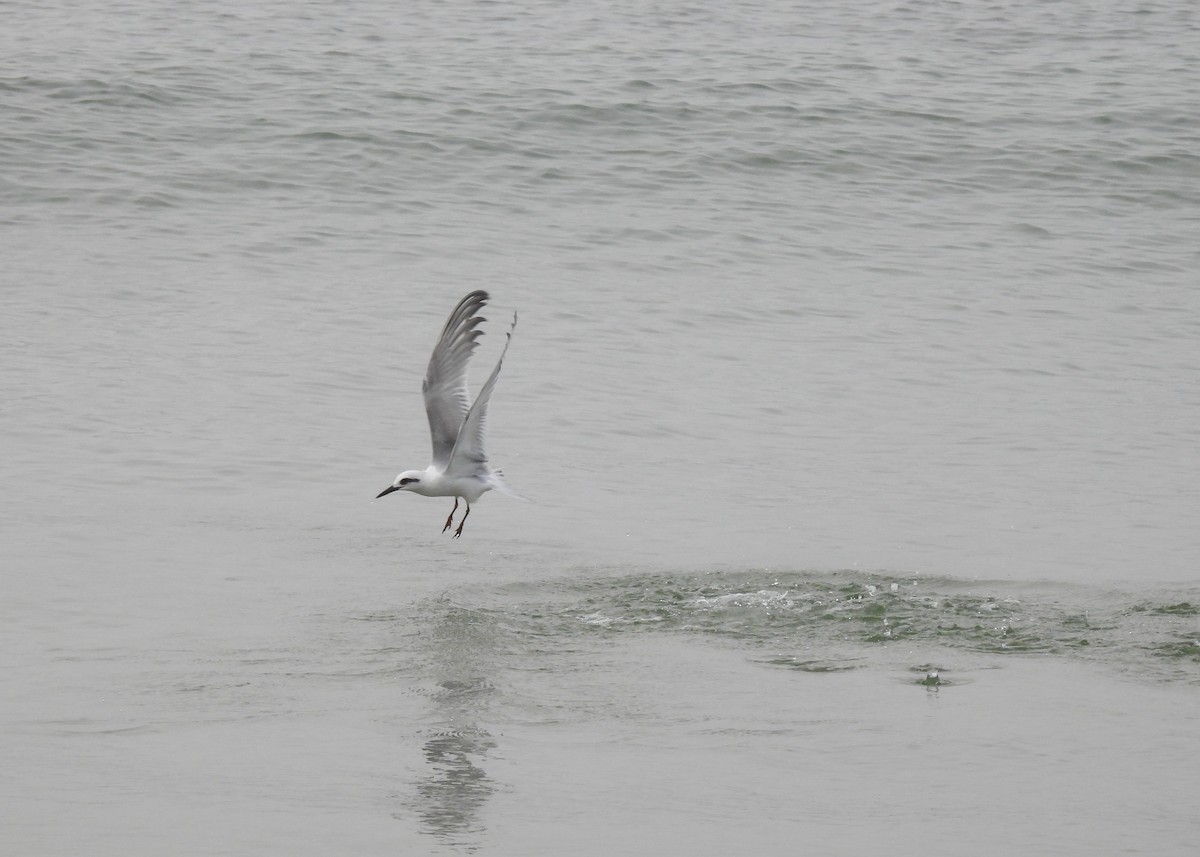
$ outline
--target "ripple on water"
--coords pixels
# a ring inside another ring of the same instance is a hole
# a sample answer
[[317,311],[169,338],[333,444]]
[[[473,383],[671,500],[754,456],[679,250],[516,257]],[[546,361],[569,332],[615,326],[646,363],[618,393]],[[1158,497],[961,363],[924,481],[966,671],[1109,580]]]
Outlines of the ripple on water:
[[[1176,591],[1159,600],[1131,599],[1127,593],[1053,584],[1026,584],[896,576],[850,572],[831,573],[728,571],[704,573],[628,575],[571,583],[513,584],[495,593],[504,604],[488,608],[488,613],[501,613],[513,634],[565,637],[587,634],[672,633],[719,639],[770,652],[755,659],[770,665],[811,673],[831,673],[860,668],[889,656],[933,647],[971,655],[1060,657],[1100,662],[1150,679],[1200,681],[1200,627],[1194,600],[1180,600]],[[935,673],[938,685],[953,684],[943,674],[947,668],[931,663],[917,666],[923,684]]]

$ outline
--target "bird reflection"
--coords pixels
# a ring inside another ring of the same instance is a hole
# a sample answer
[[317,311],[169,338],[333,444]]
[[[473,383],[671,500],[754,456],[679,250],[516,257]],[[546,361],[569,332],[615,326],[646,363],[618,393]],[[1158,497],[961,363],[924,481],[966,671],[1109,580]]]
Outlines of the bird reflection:
[[432,697],[434,726],[426,731],[427,738],[422,749],[430,771],[416,782],[412,810],[420,820],[424,831],[447,845],[469,853],[478,849],[485,830],[481,820],[481,811],[497,787],[482,766],[496,745],[491,735],[480,725],[496,692],[487,675],[495,670],[495,659],[500,649],[496,624],[486,612],[442,604],[428,641],[428,661],[426,667],[436,682]]
[[458,732],[440,734],[428,740],[422,748],[432,772],[417,783],[418,804],[416,809],[426,831],[447,843],[473,851],[478,846],[477,839],[484,831],[478,819],[480,811],[496,788],[477,761],[482,761],[495,745],[487,733],[480,730],[473,734]]

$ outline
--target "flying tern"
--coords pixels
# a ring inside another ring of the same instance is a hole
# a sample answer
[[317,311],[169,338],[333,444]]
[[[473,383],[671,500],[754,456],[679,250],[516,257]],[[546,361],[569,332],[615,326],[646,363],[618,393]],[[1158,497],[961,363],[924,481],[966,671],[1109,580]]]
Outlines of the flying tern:
[[433,350],[423,382],[422,389],[432,440],[432,462],[423,470],[407,470],[399,474],[391,485],[379,494],[376,499],[396,491],[408,491],[430,497],[455,497],[455,504],[443,527],[443,533],[450,529],[460,500],[465,501],[467,509],[452,536],[460,537],[472,504],[492,488],[519,498],[504,482],[501,471],[489,468],[484,439],[487,408],[517,321],[516,312],[499,359],[472,405],[466,383],[466,368],[483,332],[477,329],[485,319],[477,315],[490,299],[487,292],[477,289],[465,296],[451,313]]

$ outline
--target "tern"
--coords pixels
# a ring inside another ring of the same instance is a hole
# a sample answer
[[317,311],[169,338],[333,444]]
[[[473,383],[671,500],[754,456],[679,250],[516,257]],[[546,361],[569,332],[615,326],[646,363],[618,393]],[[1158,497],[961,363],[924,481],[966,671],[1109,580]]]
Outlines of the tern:
[[483,333],[477,329],[485,319],[477,315],[490,298],[487,292],[476,289],[464,297],[450,315],[433,350],[423,382],[422,389],[432,440],[432,463],[423,470],[408,470],[400,473],[391,485],[379,494],[376,499],[396,491],[408,491],[430,497],[455,497],[455,504],[443,527],[443,533],[450,529],[460,500],[465,501],[467,509],[452,535],[459,538],[473,503],[484,493],[494,488],[510,496],[519,497],[503,480],[501,471],[489,468],[484,439],[487,408],[517,321],[516,312],[499,359],[472,405],[465,380],[467,365]]

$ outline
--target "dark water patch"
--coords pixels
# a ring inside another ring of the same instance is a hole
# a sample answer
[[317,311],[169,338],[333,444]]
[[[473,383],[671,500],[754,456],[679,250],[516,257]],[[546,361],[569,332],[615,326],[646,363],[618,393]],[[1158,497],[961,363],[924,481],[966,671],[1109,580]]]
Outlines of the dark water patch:
[[1185,601],[1180,603],[1158,606],[1149,605],[1140,607],[1134,607],[1135,611],[1139,611],[1143,610],[1154,614],[1163,615],[1195,616],[1200,615],[1200,606],[1195,605]]
[[761,662],[768,665],[809,673],[824,673],[845,672],[865,666],[865,662],[856,662],[852,660],[840,661],[803,659],[796,657],[780,656],[762,660]]
[[1149,650],[1156,656],[1173,659],[1189,659],[1200,664],[1200,634],[1196,635],[1186,636],[1176,641],[1162,643],[1152,646]]

